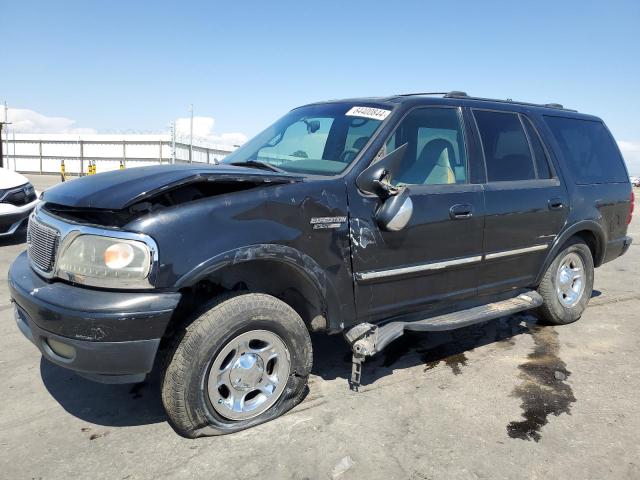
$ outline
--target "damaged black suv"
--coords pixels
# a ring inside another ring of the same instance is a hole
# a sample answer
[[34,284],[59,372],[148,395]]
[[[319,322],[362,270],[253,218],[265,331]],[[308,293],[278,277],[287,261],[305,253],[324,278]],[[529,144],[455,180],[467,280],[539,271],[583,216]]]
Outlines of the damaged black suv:
[[407,331],[451,330],[535,307],[546,322],[562,325],[579,319],[591,296],[595,267],[624,254],[632,241],[626,234],[632,211],[632,191],[622,156],[602,120],[554,105],[540,105],[475,98],[458,91],[443,95],[423,94],[324,102],[295,109],[216,165],[178,165],[137,168],[85,177],[47,190],[29,222],[26,250],[10,268],[9,280],[18,326],[49,361],[101,382],[141,382],[156,364],[162,375],[162,400],[175,430],[188,437],[237,431],[276,418],[303,399],[312,363],[311,331],[343,333],[353,350],[352,388],[358,389],[361,363]]

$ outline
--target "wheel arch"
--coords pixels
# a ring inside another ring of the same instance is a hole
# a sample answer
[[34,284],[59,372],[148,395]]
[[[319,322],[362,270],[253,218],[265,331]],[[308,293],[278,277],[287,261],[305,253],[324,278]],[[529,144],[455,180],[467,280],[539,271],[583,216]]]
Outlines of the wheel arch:
[[573,237],[579,237],[585,242],[591,251],[593,258],[595,268],[602,264],[605,252],[606,240],[606,234],[601,225],[592,220],[584,220],[571,225],[563,230],[555,239],[536,278],[536,285],[539,284],[547,268],[551,264],[566,242]]
[[282,300],[294,309],[301,317],[310,330],[319,330],[338,331],[340,322],[339,302],[336,290],[322,268],[309,256],[292,247],[274,244],[260,244],[241,247],[219,255],[200,265],[179,279],[175,286],[182,291],[194,291],[205,284],[213,294],[242,290],[270,294]]

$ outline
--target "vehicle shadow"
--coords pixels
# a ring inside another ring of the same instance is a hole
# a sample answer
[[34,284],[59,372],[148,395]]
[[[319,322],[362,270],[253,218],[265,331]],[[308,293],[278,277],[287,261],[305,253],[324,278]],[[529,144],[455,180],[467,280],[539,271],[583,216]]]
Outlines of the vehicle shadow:
[[[51,363],[43,358],[40,365],[41,376],[45,386],[54,399],[70,414],[90,423],[112,427],[144,425],[163,422],[167,420],[161,401],[159,374],[156,369],[145,382],[133,385],[106,385],[89,381],[70,371]],[[494,343],[506,348],[515,344],[514,337],[528,332],[537,321],[536,317],[530,314],[519,314],[448,332],[418,333],[408,333],[392,343],[379,354],[367,360],[363,369],[363,387],[381,378],[392,374],[393,370],[421,365],[429,370],[442,362],[458,375],[467,363],[465,353],[478,347]],[[315,333],[312,337],[314,353],[314,363],[312,374],[326,380],[343,379],[347,383],[351,372],[351,352],[342,335],[329,336]]]
[[98,425],[115,427],[144,425],[163,422],[167,419],[161,402],[160,385],[158,375],[153,373],[147,381],[137,384],[115,385],[100,384],[83,378],[73,372],[53,364],[42,357],[40,365],[41,376],[45,386],[54,399],[70,414],[85,421]]
[[[455,330],[443,332],[407,332],[374,357],[368,358],[363,366],[362,385],[366,386],[392,373],[394,369],[410,368],[419,365],[424,365],[426,371],[441,363],[450,368],[453,374],[458,375],[467,364],[466,352],[488,344],[495,344],[502,348],[508,349],[516,343],[514,337],[527,333],[539,321],[533,314],[524,312],[518,314]],[[351,372],[351,350],[341,335],[329,336],[316,335],[313,340],[314,352],[314,364],[312,373],[326,380],[340,378],[349,379]]]

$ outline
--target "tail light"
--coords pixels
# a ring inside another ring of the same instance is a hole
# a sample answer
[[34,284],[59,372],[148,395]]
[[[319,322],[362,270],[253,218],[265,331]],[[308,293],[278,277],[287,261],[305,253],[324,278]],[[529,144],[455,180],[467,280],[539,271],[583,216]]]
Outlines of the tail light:
[[633,214],[634,209],[635,197],[633,190],[631,191],[630,202],[630,207],[628,216],[627,220],[627,224],[630,224],[632,220]]

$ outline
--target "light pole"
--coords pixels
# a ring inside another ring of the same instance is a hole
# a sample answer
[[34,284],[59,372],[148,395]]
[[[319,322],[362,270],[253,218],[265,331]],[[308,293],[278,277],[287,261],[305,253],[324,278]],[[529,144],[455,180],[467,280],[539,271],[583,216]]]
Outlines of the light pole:
[[193,104],[190,104],[189,108],[190,114],[190,135],[189,154],[189,163],[192,163],[193,159]]

